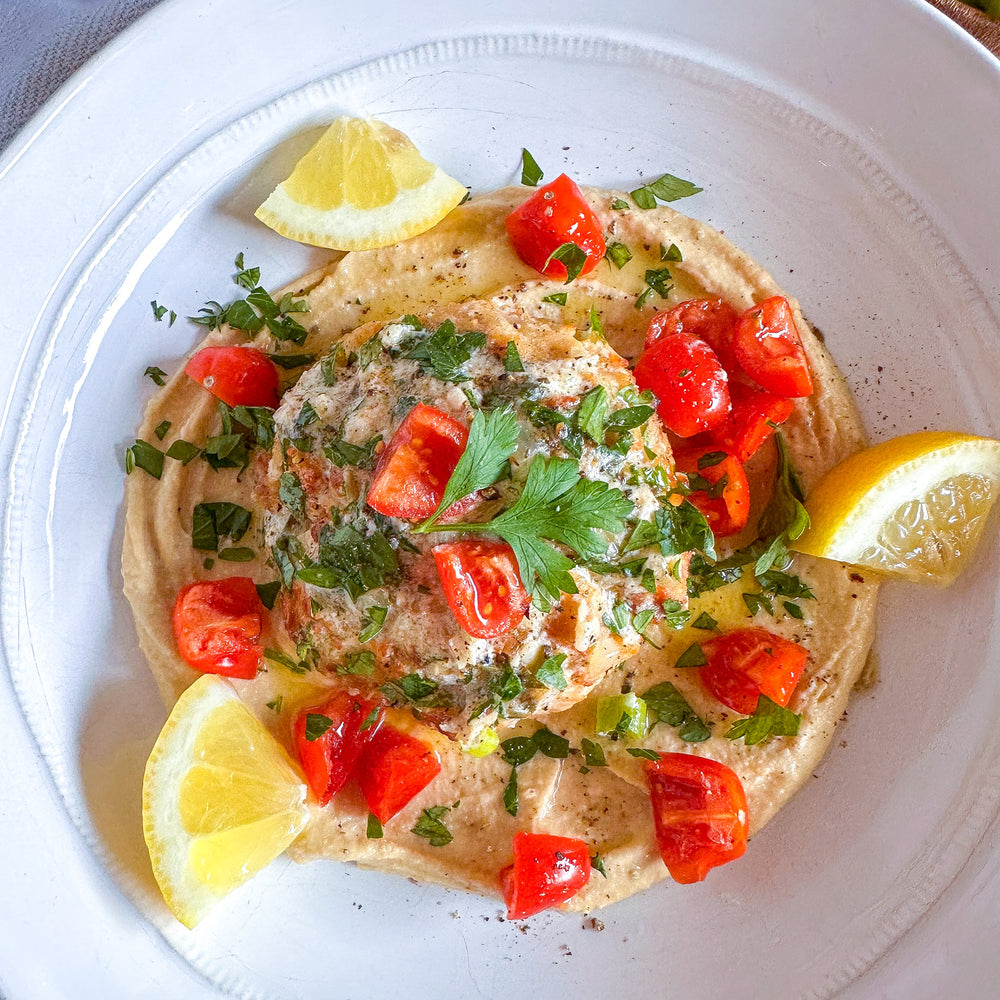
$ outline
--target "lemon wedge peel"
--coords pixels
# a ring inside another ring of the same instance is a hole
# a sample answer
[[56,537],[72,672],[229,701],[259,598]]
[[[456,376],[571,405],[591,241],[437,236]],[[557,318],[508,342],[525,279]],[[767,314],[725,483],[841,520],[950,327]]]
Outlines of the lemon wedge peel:
[[241,702],[231,684],[219,676],[203,675],[181,695],[156,741],[146,765],[142,798],[143,831],[156,881],[170,910],[184,926],[193,927],[225,896],[279,856],[310,821],[306,782],[275,739]]
[[297,241],[336,250],[366,250],[392,245],[431,229],[468,195],[465,186],[422,157],[404,134],[377,120],[339,117],[255,212],[256,217],[278,233]]
[[966,564],[981,537],[991,508],[1000,494],[1000,441],[945,431],[927,431],[904,435],[858,452],[825,474],[805,499],[812,526],[791,546],[799,552],[865,567],[887,575],[942,585],[952,582]]

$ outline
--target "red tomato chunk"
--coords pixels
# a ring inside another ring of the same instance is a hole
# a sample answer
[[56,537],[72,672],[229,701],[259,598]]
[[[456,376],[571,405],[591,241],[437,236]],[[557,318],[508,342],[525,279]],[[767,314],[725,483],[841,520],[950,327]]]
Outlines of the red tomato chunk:
[[700,679],[707,690],[723,704],[744,715],[754,714],[761,693],[783,707],[787,705],[801,677],[809,653],[804,647],[760,628],[746,628],[729,633],[700,643],[707,663],[699,669]]
[[707,343],[692,334],[682,332],[669,334],[657,340],[643,352],[634,368],[634,379],[641,390],[652,390],[659,400],[657,412],[666,428],[682,438],[718,428],[725,420],[730,410],[728,376],[714,353]]
[[251,679],[256,676],[260,662],[262,650],[257,641],[261,633],[265,611],[253,581],[245,576],[219,580],[194,582],[185,586],[178,593],[173,610],[172,623],[180,656],[192,667],[204,673],[213,673],[241,679]]
[[[695,489],[687,497],[705,516],[714,535],[718,538],[731,536],[739,533],[746,525],[750,507],[750,493],[748,480],[742,464],[730,453],[708,446],[691,448],[678,448],[674,453],[676,468],[690,476],[699,476],[713,487],[722,487],[718,490]],[[706,464],[699,466],[703,459]]]
[[508,919],[522,919],[568,900],[588,883],[591,870],[590,852],[586,842],[573,838],[521,831],[513,837],[514,863],[500,872],[503,896],[506,903]]
[[[441,501],[448,480],[464,450],[469,432],[462,423],[437,408],[418,403],[410,410],[379,457],[367,498],[368,505],[382,514],[412,520],[422,520],[434,513]],[[448,509],[453,512],[462,501]]]
[[530,598],[522,584],[514,552],[506,542],[475,539],[462,539],[433,547],[433,554],[448,604],[460,626],[470,635],[477,638],[493,638],[506,634],[523,619],[530,605]]
[[374,736],[362,753],[357,770],[358,783],[371,812],[381,823],[385,823],[400,811],[437,776],[442,767],[437,753],[425,743],[388,725],[384,725]]
[[584,198],[578,186],[567,175],[562,174],[549,184],[541,187],[507,217],[506,226],[513,248],[522,261],[549,277],[565,279],[568,272],[564,263],[549,258],[562,244],[575,243],[587,256],[581,272],[586,275],[596,267],[605,254],[606,245],[600,220]]
[[774,433],[776,426],[782,424],[793,413],[795,405],[793,401],[751,386],[733,382],[730,386],[732,412],[722,426],[712,433],[712,438],[736,456],[737,460],[745,463]]
[[[363,751],[379,730],[384,714],[376,702],[347,691],[340,691],[321,705],[303,710],[296,719],[294,729],[297,751],[310,787],[322,807],[347,784],[354,773]],[[330,723],[320,735],[316,736],[317,729],[325,724],[324,719]]]
[[734,339],[735,354],[741,368],[762,388],[778,396],[795,398],[809,396],[813,389],[808,363],[798,332],[789,302],[783,296],[774,296],[745,311],[738,319]]
[[688,333],[706,342],[712,349],[722,366],[731,377],[738,371],[733,341],[737,320],[737,312],[723,298],[686,300],[669,310],[656,312],[648,325],[645,341],[646,348],[671,333]]
[[274,408],[278,407],[280,378],[277,368],[267,355],[253,348],[239,347],[206,347],[194,354],[185,367],[186,374],[228,405]]
[[663,753],[658,761],[644,761],[644,768],[649,786],[658,848],[665,865],[676,882],[687,884],[703,880],[711,869],[739,858],[745,852],[748,830],[747,800],[740,779],[730,768],[714,760],[681,753]]

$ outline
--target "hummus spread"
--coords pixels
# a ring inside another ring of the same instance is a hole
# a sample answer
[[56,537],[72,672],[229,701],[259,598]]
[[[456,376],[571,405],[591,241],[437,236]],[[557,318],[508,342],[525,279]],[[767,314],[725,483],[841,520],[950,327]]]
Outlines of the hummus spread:
[[[367,837],[368,808],[352,784],[321,809],[289,851],[296,860],[332,858],[496,896],[515,831],[530,830],[581,838],[603,859],[606,878],[596,874],[566,906],[581,911],[614,902],[668,875],[658,853],[642,762],[626,752],[627,745],[708,756],[733,768],[745,788],[753,836],[809,777],[826,749],[864,665],[873,636],[876,586],[846,566],[796,555],[791,569],[815,597],[798,602],[802,617],[761,609],[751,616],[742,595],[757,588],[745,578],[694,597],[685,615],[687,556],[672,563],[649,551],[656,600],[628,577],[575,568],[577,591],[545,612],[534,607],[512,636],[480,641],[461,633],[425,570],[426,547],[418,543],[403,578],[376,646],[356,639],[366,606],[386,597],[385,592],[349,601],[341,591],[295,585],[282,591],[262,638],[262,645],[297,654],[310,627],[312,669],[292,670],[271,659],[254,680],[233,682],[240,696],[284,745],[292,747],[292,719],[344,681],[336,666],[363,646],[379,649],[374,685],[418,669],[446,691],[445,708],[416,714],[401,706],[389,709],[392,725],[413,731],[440,753],[443,771],[390,822],[379,840]],[[391,248],[349,254],[285,289],[309,307],[301,317],[314,367],[289,372],[270,452],[261,451],[244,467],[215,469],[204,460],[166,460],[160,480],[138,471],[128,477],[123,573],[142,648],[168,704],[197,677],[176,651],[170,615],[178,589],[194,580],[247,574],[263,585],[280,579],[272,547],[293,535],[302,552],[314,551],[331,516],[356,517],[367,482],[364,471],[339,467],[317,445],[333,435],[359,449],[380,435],[387,441],[404,415],[403,396],[423,400],[468,423],[473,413],[467,390],[484,409],[511,380],[500,360],[502,347],[514,340],[526,371],[515,380],[519,391],[577,400],[597,384],[616,398],[633,384],[624,360],[635,362],[652,311],[694,297],[723,297],[739,311],[780,292],[771,278],[718,232],[671,209],[612,208],[622,194],[583,189],[612,239],[626,244],[634,256],[621,270],[607,264],[567,285],[542,278],[513,254],[503,220],[529,193],[511,187],[468,201],[431,231]],[[802,716],[798,734],[748,746],[723,734],[739,717],[706,693],[694,671],[673,666],[684,649],[708,634],[690,625],[705,611],[725,630],[755,625],[803,644],[810,657],[788,708]],[[791,301],[816,388],[781,428],[803,487],[865,443],[863,428],[843,377]],[[704,742],[684,742],[675,727],[660,722],[638,743],[602,740],[607,766],[587,766],[580,747],[594,739],[598,699],[670,681],[711,730]],[[181,371],[151,400],[138,435],[146,442],[169,420],[164,448],[177,438],[200,445],[221,431],[218,401]],[[438,384],[402,353],[408,337],[446,321],[486,336],[464,383]],[[236,566],[192,547],[192,516],[196,503],[237,503],[253,511],[242,561]],[[517,768],[517,816],[503,807],[512,767],[497,752],[480,758],[465,751],[486,725],[497,726],[501,740],[545,728],[570,742],[567,758],[537,755]],[[503,710],[478,711],[499,651],[522,674],[554,650],[566,654],[567,689],[532,686]],[[623,489],[640,511],[655,500],[621,470],[669,464],[669,447],[654,417],[617,468],[601,468],[594,448],[580,456],[581,470]],[[754,525],[773,488],[777,450],[770,441],[748,462]],[[661,268],[660,246],[677,244],[683,259],[670,264],[673,290],[637,309],[647,270]],[[451,843],[436,847],[411,831],[424,809],[446,804]],[[623,600],[655,614],[644,634],[608,627],[609,608]],[[511,467],[515,467],[545,449],[545,431],[525,421]],[[328,383],[320,361],[365,350],[367,363]],[[292,522],[277,485],[292,470],[304,492],[302,515]],[[198,346],[248,343],[245,334],[223,326]],[[249,344],[271,353],[284,349],[265,327]],[[505,506],[501,483],[483,502]],[[727,550],[754,540],[749,528]]]

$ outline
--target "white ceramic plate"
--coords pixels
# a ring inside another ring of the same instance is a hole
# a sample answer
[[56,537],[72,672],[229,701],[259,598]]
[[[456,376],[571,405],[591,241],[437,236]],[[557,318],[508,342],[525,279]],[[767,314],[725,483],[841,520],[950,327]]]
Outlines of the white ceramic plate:
[[2,578],[3,643],[12,685],[0,691],[1,739],[17,809],[0,808],[4,910],[21,918],[0,937],[0,985],[14,998],[83,995],[387,996],[400,990],[442,997],[603,994],[817,997],[901,987],[930,998],[948,963],[927,958],[927,934],[966,959],[957,982],[970,988],[999,967],[985,927],[997,922],[997,790],[1000,786],[1000,631],[996,623],[1000,547],[994,535],[971,573],[947,593],[887,586],[878,644],[882,683],[856,698],[815,781],[753,843],[746,857],[697,887],[661,886],[588,919],[547,913],[523,927],[500,922],[498,903],[336,865],[278,863],[224,904],[193,934],[171,921],[151,885],[137,818],[142,764],[165,714],[139,655],[120,583],[122,456],[151,387],[141,374],[152,363],[171,371],[198,336],[194,325],[153,322],[150,299],[189,315],[207,299],[232,297],[231,261],[239,250],[276,286],[322,257],[255,224],[252,211],[323,124],[340,112],[374,114],[405,130],[428,156],[480,191],[515,180],[521,146],[530,148],[550,178],[564,168],[585,183],[628,186],[666,170],[696,180],[706,191],[678,206],[724,230],[796,295],[848,375],[875,438],[934,425],[1000,436],[997,219],[1000,215],[1000,66],[921,2],[837,5],[762,2],[701,5],[636,0],[573,12],[547,4],[382,3],[356,12],[316,0],[173,3],[157,8],[61,91],[0,161],[0,217],[16,238],[0,247],[6,382],[2,454],[10,470]]

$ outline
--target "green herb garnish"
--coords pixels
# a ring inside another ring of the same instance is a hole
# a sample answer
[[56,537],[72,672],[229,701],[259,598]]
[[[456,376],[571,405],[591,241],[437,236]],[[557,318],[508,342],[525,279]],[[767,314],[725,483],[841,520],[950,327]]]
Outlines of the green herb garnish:
[[537,186],[543,177],[543,173],[531,153],[526,148],[522,148],[522,157],[521,184],[527,186]]
[[569,284],[579,276],[588,260],[588,255],[580,246],[573,242],[567,242],[562,244],[550,254],[541,269],[544,273],[550,262],[554,260],[563,263],[567,272],[565,283]]
[[432,847],[442,847],[452,842],[453,836],[442,821],[442,817],[454,807],[438,805],[424,809],[420,817],[411,832],[420,837],[427,839]]
[[632,198],[639,207],[645,209],[651,209],[655,207],[657,201],[670,202],[699,193],[704,189],[697,186],[691,182],[667,173],[655,181],[630,192]]
[[708,739],[711,734],[707,725],[691,707],[672,683],[664,681],[648,689],[642,696],[643,700],[656,717],[656,721],[678,728],[678,734],[685,742],[702,742]]
[[746,746],[758,744],[767,740],[772,736],[794,736],[798,734],[801,716],[778,704],[761,693],[754,714],[738,721],[725,733],[726,738],[732,740],[743,739]]

